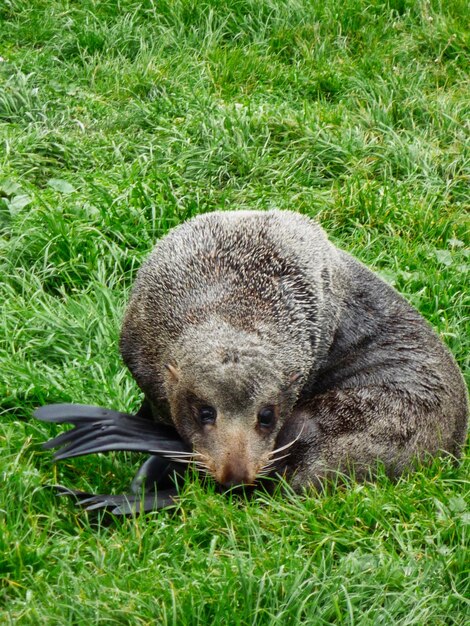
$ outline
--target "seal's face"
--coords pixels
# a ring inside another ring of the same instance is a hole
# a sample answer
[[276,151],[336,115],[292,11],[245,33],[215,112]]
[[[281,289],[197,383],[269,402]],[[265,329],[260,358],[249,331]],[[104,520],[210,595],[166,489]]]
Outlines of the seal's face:
[[219,484],[229,487],[241,484],[253,484],[258,476],[272,467],[274,442],[280,426],[280,406],[271,404],[265,405],[258,410],[251,406],[242,411],[228,411],[214,403],[210,404],[190,392],[186,397],[186,405],[175,412],[175,420],[178,428],[185,438],[189,438],[196,454],[195,460],[199,462],[201,467],[206,468]]
[[[243,484],[253,484],[259,476],[269,473],[278,459],[285,452],[275,450],[276,438],[285,420],[290,414],[298,394],[296,390],[299,377],[292,373],[284,375],[272,358],[257,349],[219,348],[208,355],[206,346],[206,355],[195,359],[185,357],[183,351],[178,362],[167,364],[165,377],[167,396],[170,406],[172,419],[181,436],[192,446],[199,467],[208,471],[218,483],[228,487]],[[194,357],[194,341],[190,355]]]

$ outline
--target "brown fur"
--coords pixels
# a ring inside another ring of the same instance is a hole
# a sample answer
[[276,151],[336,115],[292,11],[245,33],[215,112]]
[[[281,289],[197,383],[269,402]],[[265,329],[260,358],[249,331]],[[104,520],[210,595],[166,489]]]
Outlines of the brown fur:
[[[333,246],[316,223],[293,212],[241,212],[203,214],[176,228],[161,240],[139,273],[123,324],[121,347],[124,359],[152,406],[155,418],[172,422],[184,440],[191,445],[200,464],[223,485],[255,482],[257,476],[275,468],[285,472],[296,489],[314,482],[331,471],[352,468],[359,476],[381,461],[392,476],[398,474],[418,457],[443,451],[458,456],[466,434],[468,407],[464,382],[451,355],[424,319],[396,292],[356,260]],[[214,424],[198,422],[198,410],[206,404],[218,411]],[[269,428],[261,426],[258,417],[265,407],[275,407],[275,423]],[[285,453],[290,455],[278,463],[273,462]],[[279,454],[274,450],[294,442]]]

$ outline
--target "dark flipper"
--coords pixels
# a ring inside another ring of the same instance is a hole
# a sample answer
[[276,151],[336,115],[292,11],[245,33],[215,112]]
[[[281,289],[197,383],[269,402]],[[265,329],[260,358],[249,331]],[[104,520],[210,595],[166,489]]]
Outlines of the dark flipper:
[[145,462],[140,468],[131,483],[131,494],[142,494],[142,487],[146,493],[158,486],[159,489],[166,489],[175,485],[183,482],[184,476],[187,469],[186,465],[165,459],[161,457],[152,455]]
[[159,424],[146,418],[97,407],[85,405],[63,404],[42,406],[33,413],[38,420],[61,424],[66,423],[74,424],[75,428],[63,433],[44,444],[45,449],[57,447],[61,448],[53,455],[57,460],[94,453],[118,450],[158,453],[160,451],[171,453],[171,451],[188,451],[188,447],[183,442],[175,429],[169,426]]
[[[56,487],[59,494],[74,497],[79,505],[89,511],[97,509],[109,511],[117,515],[123,515],[161,509],[174,505],[177,494],[176,485],[182,478],[188,466],[157,455],[158,452],[185,452],[189,450],[173,427],[156,423],[152,418],[148,408],[144,405],[136,416],[94,406],[69,404],[56,404],[42,407],[35,411],[34,416],[40,420],[59,424],[70,423],[76,427],[57,436],[44,444],[45,449],[60,448],[54,455],[56,460],[101,452],[117,450],[156,453],[151,455],[138,472],[131,485],[131,493],[119,495],[93,494],[74,490],[60,486]],[[159,492],[154,492],[157,485]]]
[[71,489],[58,485],[55,488],[59,495],[72,497],[76,499],[76,504],[84,508],[84,510],[89,511],[101,509],[106,510],[116,515],[126,515],[151,511],[170,507],[175,505],[175,499],[178,491],[174,488],[167,489],[156,492],[136,495],[130,494],[116,495],[94,494]]

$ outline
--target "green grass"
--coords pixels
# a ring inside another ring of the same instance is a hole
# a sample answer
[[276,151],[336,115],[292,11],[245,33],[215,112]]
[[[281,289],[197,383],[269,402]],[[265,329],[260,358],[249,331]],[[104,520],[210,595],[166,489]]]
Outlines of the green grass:
[[469,151],[468,6],[463,0],[231,0],[4,0],[0,5],[0,340],[0,476],[0,622],[8,624],[263,624],[464,625],[470,621],[469,532],[469,452],[459,468],[441,460],[393,484],[382,475],[376,484],[356,485],[354,481],[305,496],[260,496],[249,502],[229,500],[189,480],[178,511],[107,521],[80,513],[43,486],[56,482],[96,491],[125,490],[141,458],[119,454],[77,459],[54,466],[40,444],[53,434],[53,426],[31,421],[31,409],[46,402],[86,402],[130,410],[139,406],[139,392],[120,361],[117,345],[121,315],[136,271],[158,237],[193,214],[220,209],[287,207],[318,218],[338,245],[345,247],[395,285],[437,329],[469,377],[468,216]]

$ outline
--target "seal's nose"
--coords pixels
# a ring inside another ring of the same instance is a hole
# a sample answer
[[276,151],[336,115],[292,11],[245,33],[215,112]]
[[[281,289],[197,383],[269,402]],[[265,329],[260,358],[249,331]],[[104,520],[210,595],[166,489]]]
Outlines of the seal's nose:
[[220,473],[218,481],[223,487],[227,488],[236,487],[234,486],[253,484],[254,478],[248,470],[248,468],[238,463],[231,462],[225,465]]

